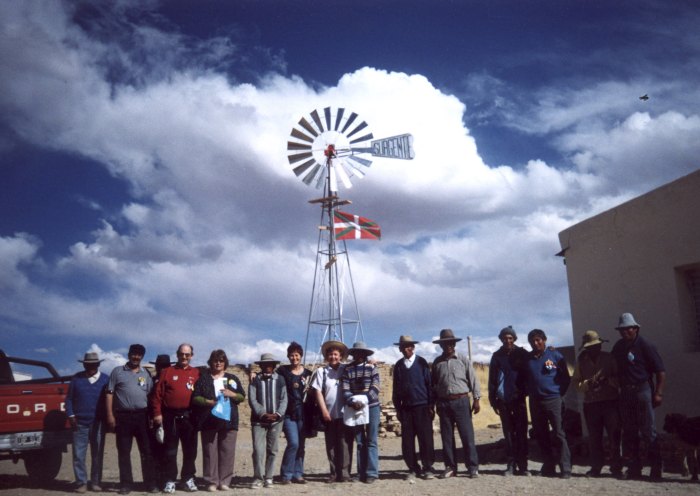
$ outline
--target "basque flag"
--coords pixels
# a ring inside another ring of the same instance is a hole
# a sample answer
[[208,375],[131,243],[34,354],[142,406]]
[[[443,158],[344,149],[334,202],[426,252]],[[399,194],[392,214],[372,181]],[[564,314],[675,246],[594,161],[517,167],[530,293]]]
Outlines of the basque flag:
[[374,239],[379,240],[381,237],[381,231],[379,226],[375,222],[363,217],[338,211],[334,211],[334,227],[335,235],[337,240],[357,239]]

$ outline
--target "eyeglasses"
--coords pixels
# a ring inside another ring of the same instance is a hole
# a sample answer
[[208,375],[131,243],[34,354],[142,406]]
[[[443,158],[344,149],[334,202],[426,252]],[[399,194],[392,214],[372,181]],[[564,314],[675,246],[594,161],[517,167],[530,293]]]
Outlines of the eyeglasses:
[[190,353],[177,353],[177,355],[183,357],[188,358],[192,356],[192,354]]
[[225,363],[225,360],[223,359],[215,359],[211,362],[216,363]]

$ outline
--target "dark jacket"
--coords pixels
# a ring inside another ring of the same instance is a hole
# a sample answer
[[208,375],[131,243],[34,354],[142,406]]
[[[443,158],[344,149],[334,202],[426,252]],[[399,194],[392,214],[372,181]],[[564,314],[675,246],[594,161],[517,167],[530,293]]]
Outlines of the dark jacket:
[[195,384],[192,396],[192,408],[195,419],[195,425],[201,430],[223,429],[230,430],[238,430],[239,419],[238,406],[245,398],[245,393],[242,385],[240,381],[235,375],[228,373],[224,373],[225,385],[226,389],[238,394],[235,398],[230,398],[231,408],[231,415],[228,421],[218,418],[211,414],[212,407],[206,404],[206,400],[216,400],[217,396],[214,387],[214,380],[209,370],[203,372],[199,379]]
[[413,406],[434,405],[435,399],[432,390],[431,375],[428,363],[423,357],[416,355],[411,369],[407,369],[404,364],[404,358],[399,359],[394,366],[393,371],[393,383],[392,400],[397,410]]

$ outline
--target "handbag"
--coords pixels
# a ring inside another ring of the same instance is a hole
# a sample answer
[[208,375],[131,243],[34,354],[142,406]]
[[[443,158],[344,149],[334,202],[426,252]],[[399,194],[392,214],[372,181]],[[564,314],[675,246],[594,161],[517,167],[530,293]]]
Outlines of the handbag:
[[229,401],[227,397],[220,393],[217,398],[217,404],[212,408],[211,413],[214,416],[225,421],[229,421],[231,416],[231,406]]

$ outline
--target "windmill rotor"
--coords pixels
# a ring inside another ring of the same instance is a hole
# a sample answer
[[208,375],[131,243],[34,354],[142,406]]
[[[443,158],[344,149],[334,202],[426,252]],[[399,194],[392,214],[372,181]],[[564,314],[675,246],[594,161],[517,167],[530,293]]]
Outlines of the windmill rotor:
[[[324,186],[324,180],[329,176],[331,191],[338,191],[338,181],[346,188],[352,188],[352,177],[363,178],[372,161],[358,155],[370,153],[373,136],[368,124],[356,113],[348,111],[344,108],[325,107],[322,112],[315,110],[301,119],[292,129],[287,145],[288,159],[293,171],[305,184],[314,186],[319,189]],[[332,157],[328,152],[332,149]]]

